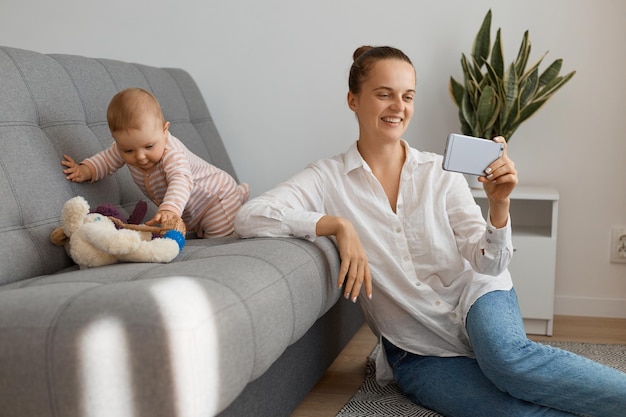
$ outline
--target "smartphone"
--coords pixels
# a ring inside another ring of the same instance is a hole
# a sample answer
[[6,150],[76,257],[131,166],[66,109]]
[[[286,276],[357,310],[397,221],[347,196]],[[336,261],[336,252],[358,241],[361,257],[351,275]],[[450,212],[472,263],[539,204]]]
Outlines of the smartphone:
[[504,148],[504,144],[485,139],[462,135],[453,133],[449,135],[446,144],[442,166],[444,170],[479,176],[484,176],[486,168],[503,154]]

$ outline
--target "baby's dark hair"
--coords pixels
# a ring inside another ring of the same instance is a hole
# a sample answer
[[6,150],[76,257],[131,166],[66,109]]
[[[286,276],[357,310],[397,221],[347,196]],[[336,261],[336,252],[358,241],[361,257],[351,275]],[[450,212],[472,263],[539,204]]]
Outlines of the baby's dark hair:
[[400,50],[396,48],[388,46],[380,46],[376,47],[368,46],[361,46],[354,51],[353,56],[353,63],[350,69],[348,82],[350,92],[357,94],[360,92],[362,84],[366,78],[373,65],[380,60],[389,59],[398,59],[406,62],[413,66],[411,60]]

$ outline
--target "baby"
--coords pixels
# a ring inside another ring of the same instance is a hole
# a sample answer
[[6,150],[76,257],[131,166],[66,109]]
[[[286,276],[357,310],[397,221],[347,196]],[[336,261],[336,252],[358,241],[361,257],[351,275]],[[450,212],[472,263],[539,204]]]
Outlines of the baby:
[[234,230],[233,225],[235,214],[249,196],[248,184],[239,184],[226,172],[210,164],[194,154],[169,132],[170,123],[166,122],[157,98],[147,91],[139,88],[130,88],[121,91],[112,98],[107,111],[107,119],[114,141],[109,148],[79,163],[66,154],[61,164],[66,167],[63,171],[67,179],[74,182],[97,181],[127,165],[134,181],[139,187],[158,207],[156,215],[145,224],[149,225],[160,224],[180,216],[185,222],[188,230],[195,231],[199,237],[213,237],[231,235]]

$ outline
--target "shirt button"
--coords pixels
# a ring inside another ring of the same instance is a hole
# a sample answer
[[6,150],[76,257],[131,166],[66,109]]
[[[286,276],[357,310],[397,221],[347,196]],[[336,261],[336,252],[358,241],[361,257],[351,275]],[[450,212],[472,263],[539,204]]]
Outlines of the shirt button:
[[438,306],[442,303],[439,301],[435,301],[434,305],[435,304],[437,306]]
[[491,240],[489,239],[485,240],[488,242],[486,243],[491,243]]
[[490,229],[488,229],[488,233],[491,234],[493,234],[493,231]]
[[310,239],[310,235],[306,234],[308,235],[305,235],[306,240],[307,239]]
[[405,261],[409,261],[409,257],[408,256],[404,256],[403,259]]
[[416,282],[415,286],[416,285],[418,287],[420,287],[422,285],[421,282]]
[[399,233],[403,230],[399,227],[398,227],[394,230],[398,233]]

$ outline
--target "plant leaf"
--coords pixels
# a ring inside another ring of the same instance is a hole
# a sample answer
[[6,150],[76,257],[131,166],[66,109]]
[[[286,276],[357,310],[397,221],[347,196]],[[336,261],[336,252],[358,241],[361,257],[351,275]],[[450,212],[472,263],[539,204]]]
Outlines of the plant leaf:
[[529,103],[532,101],[535,96],[539,83],[538,81],[539,77],[539,72],[537,66],[532,71],[526,74],[520,82],[519,104],[522,109]]
[[548,99],[537,100],[539,101],[534,101],[527,106],[522,109],[520,113],[520,116],[517,122],[517,126],[529,118],[546,103]]
[[528,77],[536,68],[538,70],[539,67],[546,55],[545,53],[544,55],[539,58],[532,66],[527,69],[520,79],[520,82],[524,77]]
[[463,110],[459,109],[459,119],[461,123],[461,133],[465,135],[472,135],[472,129],[470,125],[466,122],[463,116],[462,111]]
[[562,63],[562,59],[556,59],[548,68],[544,70],[540,77],[539,82],[540,87],[548,84],[554,80],[558,76],[561,69]]
[[529,38],[529,32],[530,31],[526,30],[523,36],[519,51],[515,61],[515,69],[518,77],[521,77],[524,73],[525,68],[527,64],[531,49],[531,44]]
[[539,90],[534,100],[548,99],[558,90],[564,85],[575,75],[576,71],[573,71],[568,74],[562,77],[558,77],[549,83]]
[[474,40],[472,51],[472,56],[475,62],[478,64],[479,68],[483,66],[487,59],[489,54],[490,46],[490,34],[491,22],[492,14],[490,8],[484,18],[480,28]]
[[493,87],[501,98],[503,95],[503,91],[502,82],[503,78],[498,75],[493,67],[488,63],[486,63],[485,66],[487,70],[486,75],[484,78],[485,82],[486,82]]
[[519,94],[516,69],[515,71],[515,65],[511,64],[504,76],[503,82],[504,92],[504,99],[503,108],[501,112],[503,121],[504,124],[508,123],[508,119],[513,111],[515,117],[519,107],[518,96]]
[[490,64],[495,72],[498,76],[498,78],[502,78],[504,71],[504,62],[502,46],[501,39],[501,29],[499,28],[497,32],[493,47],[491,54]]
[[498,116],[500,104],[498,96],[495,89],[491,86],[487,85],[483,90],[476,109],[477,121],[477,131],[480,132],[479,137],[483,137],[487,138],[486,134],[491,130]]
[[[552,97],[556,92],[559,89],[564,85],[575,75],[576,71],[572,71],[572,72],[562,77],[560,77],[554,80],[548,85],[543,88],[531,103],[521,109],[518,124],[519,124],[528,119]],[[544,90],[548,90],[549,91],[541,92]]]
[[479,83],[483,76],[479,69],[471,66],[466,56],[462,53],[461,61],[461,65],[464,73],[465,79],[465,85],[467,86],[468,83],[473,80]]
[[461,109],[461,113],[466,123],[470,126],[471,130],[471,135],[476,136],[477,134],[475,129],[476,127],[476,113],[468,90],[466,90],[462,101]]
[[452,77],[450,77],[449,90],[451,96],[453,100],[458,107],[460,107],[465,89],[463,86]]

